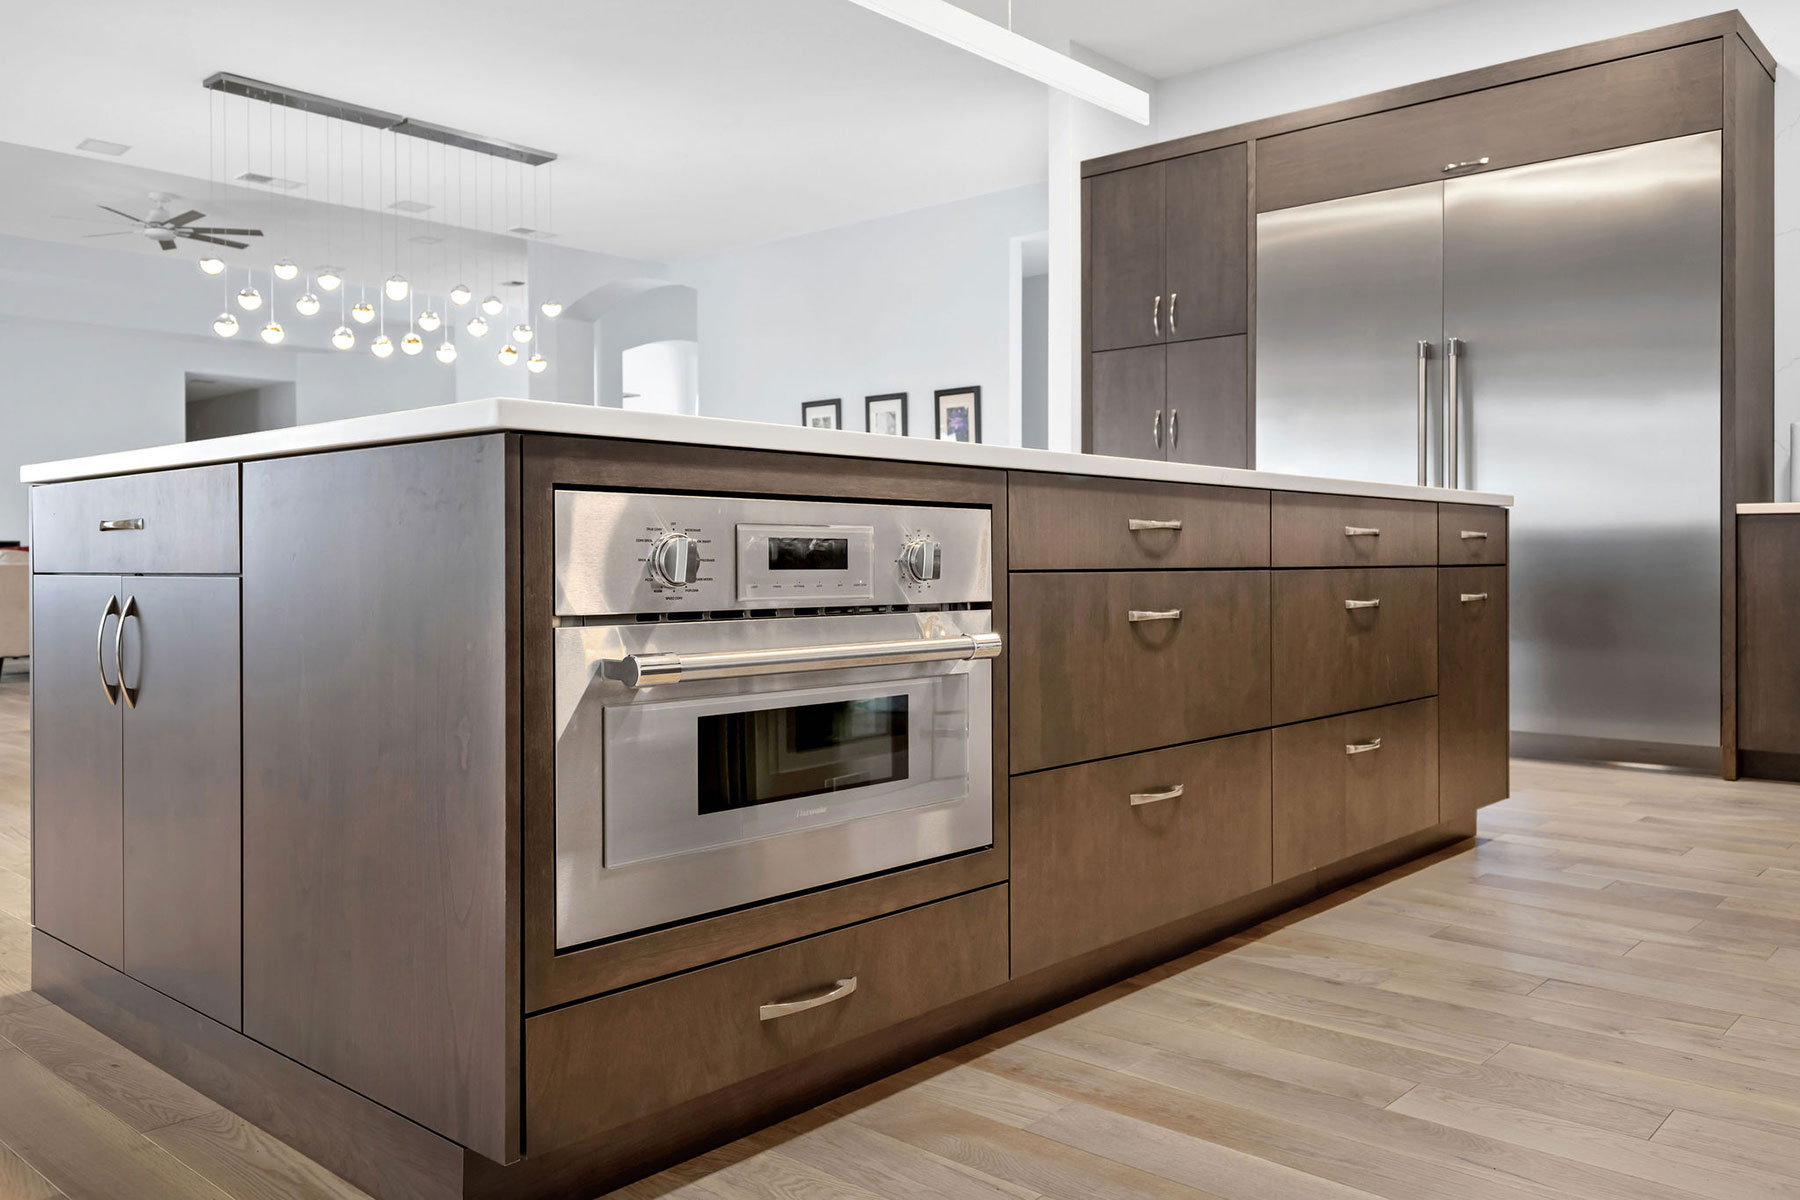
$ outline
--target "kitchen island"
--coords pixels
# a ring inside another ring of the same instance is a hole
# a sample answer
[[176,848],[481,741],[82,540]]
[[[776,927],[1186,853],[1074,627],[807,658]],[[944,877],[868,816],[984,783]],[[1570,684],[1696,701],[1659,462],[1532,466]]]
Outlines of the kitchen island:
[[1476,808],[1506,795],[1506,496],[495,399],[32,467],[35,987],[53,1001],[378,1196],[586,1196],[1472,832]]

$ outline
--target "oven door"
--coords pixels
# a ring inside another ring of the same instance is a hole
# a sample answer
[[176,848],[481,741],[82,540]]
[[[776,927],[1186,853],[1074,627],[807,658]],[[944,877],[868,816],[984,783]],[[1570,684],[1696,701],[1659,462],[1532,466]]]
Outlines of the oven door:
[[996,652],[987,611],[616,625],[570,625],[557,628],[557,944],[562,949],[991,845],[991,662],[971,654]]

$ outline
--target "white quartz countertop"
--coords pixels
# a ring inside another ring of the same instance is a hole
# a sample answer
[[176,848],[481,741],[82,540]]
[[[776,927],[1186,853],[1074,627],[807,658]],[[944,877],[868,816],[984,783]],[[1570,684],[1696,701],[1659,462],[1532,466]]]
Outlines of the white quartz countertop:
[[1800,502],[1749,502],[1737,504],[1736,510],[1739,515],[1761,515],[1800,514]]
[[19,480],[33,484],[499,431],[517,431],[942,464],[955,466],[1494,505],[1511,505],[1509,495],[1386,483],[1325,478],[1074,453],[963,443],[705,417],[651,413],[513,398],[491,398],[323,423],[22,466]]

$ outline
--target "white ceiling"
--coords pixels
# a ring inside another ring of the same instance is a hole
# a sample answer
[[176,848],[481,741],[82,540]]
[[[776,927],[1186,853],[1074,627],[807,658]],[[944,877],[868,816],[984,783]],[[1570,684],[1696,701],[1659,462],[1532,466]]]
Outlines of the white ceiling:
[[[132,146],[119,161],[82,154],[69,168],[90,186],[76,199],[51,158],[7,172],[6,225],[22,209],[43,218],[110,188],[109,167],[125,200],[154,172],[208,213],[258,199],[209,188],[214,97],[199,81],[224,70],[555,152],[553,220],[536,211],[565,244],[651,261],[761,241],[999,190],[1046,177],[1045,89],[842,0],[618,0],[407,3],[368,0],[351,15],[330,5],[145,5],[139,0],[67,0],[10,7],[0,48],[0,141],[74,156],[74,144],[91,136]],[[1015,29],[1060,47],[1073,40],[1150,75],[1167,75],[1443,4],[1437,0],[1013,0]],[[441,207],[431,217],[497,228],[530,220],[531,212],[503,211],[498,225]],[[317,187],[325,177],[323,143],[310,172],[290,160],[286,173]],[[960,0],[984,16],[1005,21],[1005,0]],[[307,126],[297,116],[288,141],[296,158]],[[124,236],[89,244],[155,251]],[[225,115],[233,138],[242,129],[234,108]]]

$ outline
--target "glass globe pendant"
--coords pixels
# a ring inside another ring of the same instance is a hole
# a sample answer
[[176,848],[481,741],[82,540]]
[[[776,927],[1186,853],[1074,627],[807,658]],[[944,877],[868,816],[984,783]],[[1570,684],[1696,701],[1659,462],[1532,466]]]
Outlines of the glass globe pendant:
[[278,322],[271,320],[260,332],[261,339],[266,343],[272,345],[278,344],[284,340],[285,331]]
[[409,332],[403,338],[401,342],[401,349],[407,356],[416,356],[424,349],[423,341],[416,332]]
[[491,294],[482,300],[480,306],[483,312],[490,316],[498,315],[504,310],[504,303],[495,295]]
[[375,318],[375,309],[365,301],[360,301],[351,308],[351,317],[360,324],[368,324]]
[[331,343],[337,350],[349,350],[355,346],[355,336],[352,330],[346,326],[339,326],[331,336]]
[[443,323],[439,314],[434,309],[426,309],[420,313],[417,319],[417,324],[419,328],[427,332],[433,332],[439,329]]
[[512,340],[520,344],[528,344],[534,336],[534,332],[527,324],[522,323],[515,325],[512,331]]
[[480,338],[486,335],[489,327],[487,321],[477,314],[466,323],[466,331],[473,337]]
[[315,277],[319,287],[328,292],[337,290],[343,281],[340,269],[335,267],[321,267]]
[[320,297],[309,291],[302,294],[295,302],[295,309],[300,315],[308,317],[315,315],[320,311],[321,306]]
[[506,344],[497,352],[497,359],[503,365],[511,365],[516,362],[519,356],[518,350],[512,344]]
[[221,338],[229,338],[235,336],[239,330],[239,324],[236,317],[228,311],[224,311],[217,316],[212,324],[213,331]]
[[225,263],[220,257],[209,255],[198,260],[198,264],[202,272],[212,277],[221,274],[225,268]]
[[527,366],[529,371],[534,374],[541,374],[547,369],[548,361],[539,354],[533,354],[527,361]]
[[552,300],[545,300],[540,305],[540,310],[545,317],[554,319],[562,313],[564,306],[560,301]]
[[449,293],[449,298],[453,304],[460,307],[469,303],[472,298],[472,291],[464,284],[459,283],[452,288]]
[[396,274],[387,279],[384,284],[384,292],[388,299],[398,301],[406,299],[409,293],[410,285],[404,276]]
[[456,347],[450,341],[444,341],[435,351],[435,356],[440,363],[449,364],[454,362],[457,357]]
[[290,281],[298,276],[298,266],[289,259],[282,259],[274,264],[272,271],[277,278],[284,281]]
[[371,351],[376,357],[385,359],[391,356],[394,350],[394,346],[387,334],[381,334],[371,344]]
[[253,287],[247,286],[237,294],[237,302],[241,309],[248,311],[253,311],[261,307],[263,300],[262,295]]

